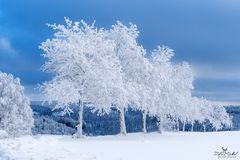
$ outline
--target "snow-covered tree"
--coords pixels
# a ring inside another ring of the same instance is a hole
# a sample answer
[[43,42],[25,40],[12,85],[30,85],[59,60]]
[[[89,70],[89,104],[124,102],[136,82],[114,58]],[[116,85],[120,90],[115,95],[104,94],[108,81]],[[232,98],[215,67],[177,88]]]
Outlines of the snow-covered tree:
[[67,25],[50,25],[56,32],[53,39],[49,40],[49,39],[42,43],[40,47],[45,53],[42,55],[48,60],[43,67],[43,71],[48,71],[54,74],[54,78],[50,81],[43,84],[41,88],[45,97],[48,102],[57,104],[56,107],[64,108],[66,112],[71,111],[69,107],[72,104],[79,104],[79,124],[77,127],[77,137],[82,137],[82,131],[83,103],[91,104],[95,109],[104,113],[109,111],[112,106],[116,106],[120,111],[121,125],[121,133],[125,134],[126,132],[124,120],[124,107],[128,104],[126,96],[125,85],[122,78],[121,66],[118,57],[114,55],[115,42],[106,37],[108,34],[106,30],[94,28],[94,25],[88,25],[83,21],[74,23],[68,19],[65,19]]
[[32,111],[30,107],[30,102],[28,98],[24,95],[24,90],[23,86],[21,86],[19,78],[15,78],[10,74],[8,74],[0,72],[0,130],[3,130],[7,132],[9,136],[19,136],[24,135],[31,134],[31,129],[33,125],[33,122]]
[[222,129],[224,127],[230,127],[232,122],[231,123],[231,119],[227,113],[224,107],[220,105],[217,105],[203,98],[199,99],[198,100],[199,107],[198,105],[200,116],[196,118],[203,126],[203,130],[206,131],[206,121],[208,120],[216,130]]
[[212,118],[211,116],[210,121],[217,132],[220,129],[224,128],[222,127],[230,128],[232,124],[232,123],[231,119],[227,113],[225,108],[223,106],[214,104],[212,105],[213,109]]
[[173,100],[172,101],[173,95],[173,79],[172,74],[173,70],[173,66],[170,61],[174,54],[172,50],[165,46],[159,46],[151,53],[151,57],[150,59],[152,67],[153,67],[151,75],[151,78],[148,84],[150,86],[151,90],[151,97],[152,97],[151,101],[150,114],[157,116],[158,120],[159,132],[160,134],[162,131],[162,117],[171,113],[172,106]]
[[119,58],[123,75],[123,79],[128,89],[128,97],[129,105],[139,110],[143,111],[143,132],[146,132],[146,116],[148,112],[148,108],[150,107],[149,103],[151,102],[150,91],[151,93],[151,88],[147,85],[145,85],[149,82],[150,78],[151,70],[151,66],[148,59],[145,57],[146,53],[145,49],[137,43],[137,39],[139,34],[139,32],[136,25],[130,23],[129,27],[124,25],[118,21],[112,28],[109,33],[109,37],[115,42],[115,55]]
[[180,119],[181,122],[183,122],[183,131],[185,128],[186,121],[190,120],[188,118],[191,113],[191,107],[190,103],[192,98],[193,82],[193,73],[191,68],[189,64],[185,62],[183,62],[183,63],[174,67],[173,77],[174,81],[173,88],[174,86],[174,96],[175,102],[174,107],[176,119],[178,124]]

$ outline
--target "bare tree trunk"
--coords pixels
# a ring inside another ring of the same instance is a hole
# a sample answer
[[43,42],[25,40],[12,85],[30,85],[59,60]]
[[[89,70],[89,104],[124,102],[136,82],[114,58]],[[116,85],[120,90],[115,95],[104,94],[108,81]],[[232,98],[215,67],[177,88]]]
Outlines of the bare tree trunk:
[[177,117],[177,131],[179,131],[180,130],[179,119]]
[[204,121],[203,123],[203,129],[205,133],[206,131],[206,126]]
[[82,130],[83,122],[83,103],[80,99],[79,101],[79,110],[78,115],[79,113],[78,117],[79,115],[78,119],[78,123],[77,128],[76,138],[83,138],[83,128]]
[[161,134],[162,134],[162,120],[160,115],[158,118],[158,133]]
[[194,122],[191,122],[191,132],[195,131],[194,130]]
[[145,135],[147,132],[147,123],[146,125],[147,121],[146,123],[147,119],[147,114],[145,110],[144,110],[142,114],[143,118],[142,116],[143,124],[143,130],[142,130]]
[[120,118],[120,134],[125,135],[126,135],[127,132],[126,132],[125,117],[125,113],[124,108],[120,108],[119,110]]
[[185,127],[186,123],[184,119],[183,124],[182,131],[185,131]]

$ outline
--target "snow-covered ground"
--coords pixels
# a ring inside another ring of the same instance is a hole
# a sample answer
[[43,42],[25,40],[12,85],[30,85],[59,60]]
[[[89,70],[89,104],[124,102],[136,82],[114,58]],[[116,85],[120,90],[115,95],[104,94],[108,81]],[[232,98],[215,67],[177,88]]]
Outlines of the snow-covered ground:
[[[43,135],[31,137],[30,136],[12,139],[4,139],[0,140],[0,160],[161,160],[209,160],[220,159],[215,155],[215,152],[221,152],[223,147],[228,149],[231,152],[240,152],[240,131],[234,132],[219,132],[197,133],[183,132],[173,133],[164,133],[161,135],[157,133],[152,133],[145,135],[138,133],[129,134],[126,136],[112,136],[90,137],[86,137],[83,139],[72,139],[72,137],[68,136]],[[230,159],[239,160],[240,158],[240,153],[238,153],[235,158]]]

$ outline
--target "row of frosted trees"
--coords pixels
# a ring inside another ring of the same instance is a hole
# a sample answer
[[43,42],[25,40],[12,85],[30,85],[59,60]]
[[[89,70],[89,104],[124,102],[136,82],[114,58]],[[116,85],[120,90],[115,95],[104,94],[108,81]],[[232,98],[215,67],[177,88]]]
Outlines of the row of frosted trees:
[[44,52],[43,56],[47,59],[42,68],[44,71],[52,73],[54,75],[53,79],[43,84],[40,88],[45,98],[45,101],[56,104],[56,108],[63,108],[65,112],[71,112],[71,104],[79,104],[79,122],[76,135],[78,137],[82,137],[83,133],[82,127],[83,123],[83,106],[87,106],[102,114],[110,112],[112,107],[116,107],[119,113],[121,134],[126,134],[125,117],[125,109],[129,106],[135,109],[143,111],[143,132],[146,133],[146,118],[147,114],[158,118],[159,132],[162,132],[162,118],[167,115],[185,124],[189,122],[193,126],[196,121],[204,125],[207,119],[217,130],[225,126],[229,126],[231,123],[230,119],[223,107],[215,105],[208,101],[202,98],[193,97],[191,93],[193,86],[194,75],[189,64],[185,62],[178,64],[171,63],[171,59],[174,55],[173,50],[163,46],[159,46],[149,54],[137,41],[139,33],[136,26],[132,24],[125,26],[119,21],[109,29],[97,28],[93,25],[88,25],[84,21],[78,22],[73,22],[65,17],[66,25],[49,25],[55,32],[53,38],[47,40],[39,46]]

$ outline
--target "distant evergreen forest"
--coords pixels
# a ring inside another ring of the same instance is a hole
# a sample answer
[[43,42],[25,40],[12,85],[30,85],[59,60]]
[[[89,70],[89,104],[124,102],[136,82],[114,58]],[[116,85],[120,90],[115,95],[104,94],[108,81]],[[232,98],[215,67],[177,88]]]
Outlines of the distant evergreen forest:
[[[77,124],[77,114],[78,106],[71,106],[74,112],[70,114],[63,115],[61,110],[56,110],[52,111],[51,106],[44,106],[35,103],[31,105],[32,110],[33,108],[35,122],[34,123],[35,125],[33,129],[33,134],[46,134],[69,135],[73,134],[77,131],[75,127]],[[101,116],[97,113],[93,113],[90,108],[84,107],[84,124],[83,126],[84,134],[89,136],[106,135],[111,135],[118,134],[120,129],[119,122],[118,114],[117,110],[113,108],[111,112],[107,114]],[[130,107],[126,112],[126,118],[125,116],[127,131],[128,133],[135,132],[142,132],[142,114],[140,111],[132,110]],[[235,130],[240,130],[240,106],[229,106],[225,107],[228,113],[232,118],[233,124],[230,130]],[[147,117],[147,128],[148,132],[152,132],[157,131],[157,119],[154,117]],[[164,128],[166,131],[171,130],[176,130],[175,124],[171,121],[171,117],[169,117],[167,122],[166,120],[165,123]],[[194,131],[203,132],[203,127],[199,123],[195,123],[194,127]],[[211,124],[207,124],[207,131],[213,131]],[[191,125],[186,125],[184,130],[190,132]],[[182,128],[182,123],[180,123],[180,131]],[[229,130],[225,128],[224,130]]]

